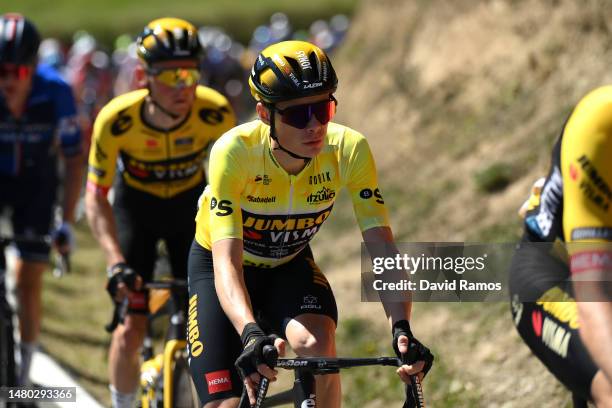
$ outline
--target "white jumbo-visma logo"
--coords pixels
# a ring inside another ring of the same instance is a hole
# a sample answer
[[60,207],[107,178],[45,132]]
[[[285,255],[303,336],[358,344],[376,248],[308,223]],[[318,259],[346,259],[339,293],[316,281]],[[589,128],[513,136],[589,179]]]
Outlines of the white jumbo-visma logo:
[[316,406],[315,399],[315,395],[311,393],[310,398],[304,400],[301,405],[301,408],[313,408]]

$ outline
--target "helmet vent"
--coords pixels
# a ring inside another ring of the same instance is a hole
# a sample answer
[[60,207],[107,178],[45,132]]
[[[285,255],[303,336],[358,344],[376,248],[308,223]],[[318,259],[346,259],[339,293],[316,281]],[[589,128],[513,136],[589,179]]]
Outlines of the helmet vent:
[[304,71],[303,71],[301,66],[298,61],[293,58],[289,57],[286,57],[287,62],[291,65],[292,71],[299,81],[302,82],[305,78],[303,77]]
[[315,52],[311,52],[309,55],[309,60],[311,65],[316,73],[315,77],[319,79],[321,78],[321,70],[320,61]]
[[14,13],[8,13],[0,16],[0,62],[4,63],[21,64],[30,64],[35,61],[40,41],[40,36],[34,25],[20,14]]
[[188,34],[186,29],[182,29],[178,28],[180,29],[175,29],[172,36],[174,41],[175,41],[176,45],[174,48],[174,50],[180,53],[182,51],[188,49]]

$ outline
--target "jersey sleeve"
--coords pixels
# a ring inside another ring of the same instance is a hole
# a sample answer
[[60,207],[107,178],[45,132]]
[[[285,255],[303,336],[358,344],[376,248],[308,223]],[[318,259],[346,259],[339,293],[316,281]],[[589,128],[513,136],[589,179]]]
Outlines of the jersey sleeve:
[[82,150],[82,137],[77,114],[75,100],[71,89],[68,84],[57,78],[55,85],[55,95],[56,101],[55,105],[56,115],[58,122],[57,128],[61,149],[64,156],[68,157],[78,155]]
[[612,109],[612,88],[602,88],[608,91],[597,90],[587,96],[576,108],[566,126],[564,133],[561,152],[564,200],[563,221],[564,235],[570,257],[570,267],[572,275],[599,269],[611,270],[609,258],[612,250],[612,187],[612,118],[609,113]]
[[210,138],[212,142],[217,140],[225,133],[236,126],[236,115],[231,105],[225,96],[214,90],[203,86],[198,86],[196,93],[202,104],[198,108],[198,112],[199,117],[206,125],[210,127]]
[[[113,134],[110,123],[113,118],[103,109],[95,120],[92,135],[92,141],[89,153],[88,164],[88,168],[87,189],[91,191],[97,191],[105,195],[112,185],[115,174],[117,157],[119,153],[121,137]],[[121,119],[117,117],[117,122]]]
[[215,140],[217,140],[222,135],[237,125],[237,121],[235,113],[230,103],[225,98],[225,104],[221,106],[220,110],[221,109],[223,113],[223,118],[224,118],[219,127],[219,132]]
[[353,132],[346,136],[347,140],[342,147],[342,162],[344,162],[344,181],[350,195],[353,204],[354,212],[360,228],[362,232],[371,228],[385,226],[389,226],[388,215],[380,189],[378,185],[376,167],[372,154],[366,139],[360,134]]
[[248,158],[239,138],[231,134],[225,134],[212,148],[209,169],[209,182],[207,198],[204,204],[208,206],[208,212],[202,207],[200,217],[208,215],[207,223],[197,222],[197,228],[203,228],[208,224],[211,244],[217,241],[227,238],[242,238],[242,216],[240,204],[241,193],[244,188],[247,178],[247,169],[245,168]]
[[567,124],[564,133],[561,154],[562,170],[564,189],[564,213],[563,217],[564,233],[566,242],[579,241],[612,241],[612,117],[609,113],[612,109],[612,88],[603,88],[609,91],[604,93],[602,89],[595,91],[587,96],[576,108]]

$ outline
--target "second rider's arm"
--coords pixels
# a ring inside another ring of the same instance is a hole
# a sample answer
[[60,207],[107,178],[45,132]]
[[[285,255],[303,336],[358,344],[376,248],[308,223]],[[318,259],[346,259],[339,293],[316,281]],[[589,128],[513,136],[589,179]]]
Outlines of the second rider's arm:
[[63,221],[72,224],[75,222],[75,212],[80,195],[83,179],[84,166],[83,163],[83,154],[78,154],[70,157],[64,157],[64,163],[66,176],[64,186],[63,215]]
[[114,178],[117,159],[119,153],[122,137],[112,133],[111,124],[116,121],[113,112],[104,108],[98,116],[94,125],[91,149],[89,154],[87,186],[85,197],[86,214],[92,233],[102,248],[106,258],[109,278],[106,289],[116,302],[124,300],[129,294],[129,288],[139,289],[142,282],[133,270],[125,263],[125,259],[119,245],[117,226],[111,205],[108,199],[107,195]]
[[62,221],[60,225],[57,225],[53,233],[53,237],[54,245],[57,251],[64,256],[68,256],[73,249],[74,243],[74,238],[72,228],[76,219],[76,209],[80,196],[84,166],[82,153],[79,152],[69,156],[64,155],[63,160],[64,169],[63,192],[62,215]]
[[63,188],[62,223],[54,232],[54,243],[58,251],[64,255],[68,255],[72,249],[73,243],[72,225],[74,224],[76,216],[76,209],[80,196],[84,164],[83,159],[84,155],[83,148],[83,136],[81,130],[77,124],[77,113],[76,106],[71,89],[67,84],[61,83],[55,88],[58,101],[56,108],[56,113],[59,119],[57,131],[61,149],[62,161],[64,169]]
[[88,173],[85,200],[86,215],[93,234],[103,249],[109,267],[118,263],[126,262],[121,252],[118,241],[117,228],[111,205],[107,197],[108,192],[115,176],[116,163],[120,148],[121,137],[112,134],[111,124],[115,119],[112,112],[104,109],[100,112],[94,124],[91,147],[88,160]]
[[120,249],[117,236],[117,230],[115,221],[111,206],[105,194],[89,184],[85,196],[85,205],[88,222],[94,236],[104,251],[108,267],[125,261],[124,257]]

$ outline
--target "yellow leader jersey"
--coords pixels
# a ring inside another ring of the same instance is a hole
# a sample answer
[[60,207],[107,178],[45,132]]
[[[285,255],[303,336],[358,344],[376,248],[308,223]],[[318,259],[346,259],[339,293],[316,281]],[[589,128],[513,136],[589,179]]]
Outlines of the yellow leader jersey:
[[96,189],[105,194],[111,186],[117,169],[122,177],[119,181],[129,187],[162,198],[170,198],[201,183],[204,179],[203,162],[208,145],[234,126],[236,121],[234,113],[226,98],[219,93],[207,87],[198,86],[193,106],[189,115],[183,122],[171,129],[158,129],[144,122],[143,117],[144,102],[148,92],[145,88],[116,97],[101,110],[95,121],[89,158],[88,189]]
[[339,124],[329,123],[327,133],[322,151],[297,175],[289,175],[275,160],[270,145],[269,126],[257,120],[234,128],[215,143],[212,150],[209,165],[209,184],[202,195],[196,221],[196,241],[209,250],[213,242],[228,238],[238,238],[243,240],[244,252],[244,264],[260,267],[273,267],[287,262],[305,248],[331,213],[334,202],[340,188],[347,186],[361,231],[375,227],[388,226],[388,216],[378,184],[374,160],[366,140],[360,133]]
[[[567,121],[560,137],[553,150],[552,166],[540,194],[531,198],[531,207],[526,216],[525,223],[530,236],[542,241],[553,241],[557,239],[567,242],[601,242],[612,241],[612,85],[596,89],[583,98],[576,107]],[[602,261],[589,256],[597,252],[597,245],[589,245],[587,257],[596,263]],[[569,247],[570,254],[586,250],[587,246],[579,245]],[[572,270],[575,270],[575,259],[572,257]],[[586,264],[581,266],[587,268]]]

